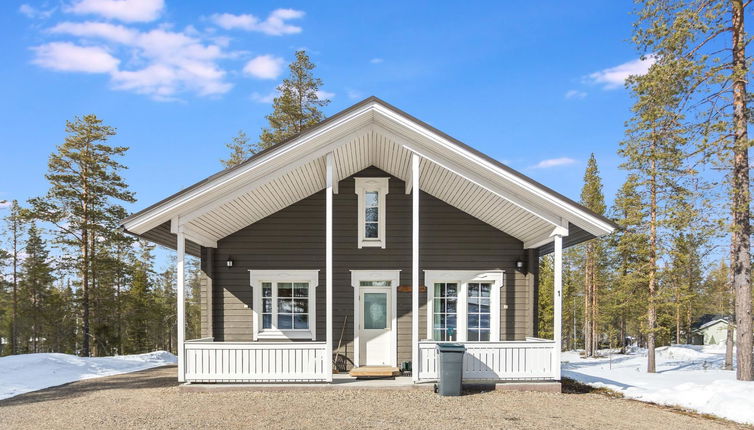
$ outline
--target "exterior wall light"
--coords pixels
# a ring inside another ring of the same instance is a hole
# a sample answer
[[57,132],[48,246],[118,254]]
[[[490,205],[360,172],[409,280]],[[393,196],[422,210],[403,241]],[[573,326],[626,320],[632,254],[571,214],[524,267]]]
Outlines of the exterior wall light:
[[228,268],[232,268],[234,263],[232,256],[229,256],[226,262],[226,267]]

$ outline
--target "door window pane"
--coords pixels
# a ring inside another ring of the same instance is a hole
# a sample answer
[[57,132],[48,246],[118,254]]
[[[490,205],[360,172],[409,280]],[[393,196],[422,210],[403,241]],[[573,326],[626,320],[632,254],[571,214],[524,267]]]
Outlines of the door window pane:
[[385,329],[387,326],[387,293],[364,293],[364,329]]

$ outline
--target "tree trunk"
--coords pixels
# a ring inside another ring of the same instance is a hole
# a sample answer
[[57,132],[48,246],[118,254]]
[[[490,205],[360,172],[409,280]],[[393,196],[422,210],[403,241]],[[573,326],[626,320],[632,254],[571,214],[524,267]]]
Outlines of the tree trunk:
[[18,225],[17,208],[14,201],[12,220],[12,225],[13,235],[12,239],[13,243],[13,268],[12,270],[13,282],[12,301],[13,299],[12,310],[11,343],[11,354],[17,354],[17,312],[18,300],[17,298],[18,282]]
[[753,376],[752,359],[751,278],[750,245],[750,221],[749,206],[750,202],[749,165],[748,157],[749,145],[747,128],[748,124],[746,93],[746,70],[744,14],[743,0],[732,0],[733,70],[734,75],[733,90],[733,110],[734,134],[733,157],[733,229],[732,240],[734,253],[733,270],[733,283],[736,294],[737,360],[737,380],[751,381]]
[[[735,319],[735,292],[733,286],[733,267],[731,263],[727,281],[727,303],[728,301],[727,313],[729,316],[729,323],[727,327],[726,340],[726,349],[724,366],[724,370],[733,370],[733,358],[734,336],[733,325],[732,323]],[[730,256],[732,261],[734,257],[734,248],[731,243]]]
[[[655,299],[656,265],[657,229],[657,196],[656,175],[652,174],[650,180],[650,235],[649,258],[648,289],[649,297],[648,296],[647,329],[647,373],[656,373],[655,356],[655,336],[656,316]],[[655,157],[651,156],[651,167],[653,172],[656,171],[656,162]]]
[[584,312],[583,310],[584,318],[584,348],[586,357],[593,357],[593,351],[591,329],[591,292],[589,270],[590,270],[589,259],[589,253],[588,251],[590,244],[586,244],[586,251],[584,269]]
[[82,299],[83,323],[82,356],[86,357],[90,356],[90,328],[89,287],[89,259],[88,232],[86,226],[82,231],[82,267],[81,271],[82,279]]

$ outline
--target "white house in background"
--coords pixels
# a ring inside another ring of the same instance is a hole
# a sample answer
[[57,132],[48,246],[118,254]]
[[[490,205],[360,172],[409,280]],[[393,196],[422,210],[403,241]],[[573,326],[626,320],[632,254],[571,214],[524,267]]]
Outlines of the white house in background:
[[[333,378],[333,355],[364,375],[393,374],[410,362],[415,383],[437,379],[436,342],[455,341],[465,344],[464,375],[465,380],[506,381],[560,381],[562,248],[613,232],[616,224],[373,96],[338,113],[294,137],[257,154],[238,166],[226,169],[123,220],[122,227],[134,235],[177,250],[178,314],[178,379],[182,382],[330,382]],[[184,340],[185,254],[200,257],[205,279],[202,295],[202,339]],[[538,259],[554,252],[554,340],[537,338]]]
[[[730,324],[726,319],[719,318],[710,321],[700,326],[692,331],[694,344],[703,345],[715,345],[725,343],[727,339],[727,331]],[[736,331],[734,327],[733,334],[734,343],[735,341]]]

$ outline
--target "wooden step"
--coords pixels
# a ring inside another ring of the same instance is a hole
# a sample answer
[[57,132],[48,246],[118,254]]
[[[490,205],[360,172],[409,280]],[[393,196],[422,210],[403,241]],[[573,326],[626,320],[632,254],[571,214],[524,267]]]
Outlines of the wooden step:
[[371,378],[392,377],[400,375],[400,371],[397,367],[387,366],[362,366],[360,367],[355,367],[349,372],[351,376],[358,378]]

